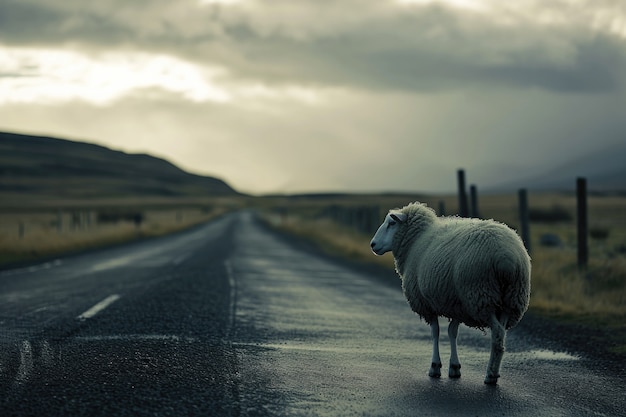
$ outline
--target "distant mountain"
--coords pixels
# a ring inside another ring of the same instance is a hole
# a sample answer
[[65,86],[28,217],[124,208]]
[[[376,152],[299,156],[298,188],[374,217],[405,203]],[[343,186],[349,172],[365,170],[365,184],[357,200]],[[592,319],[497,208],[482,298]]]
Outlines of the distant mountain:
[[618,143],[575,159],[569,162],[559,165],[540,174],[523,179],[509,182],[492,187],[496,190],[519,188],[526,188],[539,191],[570,191],[575,190],[576,178],[583,177],[587,178],[588,190],[595,192],[617,192],[622,193],[626,192],[626,140],[622,143]]
[[70,198],[130,197],[163,196],[169,197],[186,196],[214,196],[237,195],[238,193],[222,180],[188,173],[165,160],[144,154],[129,154],[97,145],[54,138],[0,132],[0,195],[20,195],[24,194]]

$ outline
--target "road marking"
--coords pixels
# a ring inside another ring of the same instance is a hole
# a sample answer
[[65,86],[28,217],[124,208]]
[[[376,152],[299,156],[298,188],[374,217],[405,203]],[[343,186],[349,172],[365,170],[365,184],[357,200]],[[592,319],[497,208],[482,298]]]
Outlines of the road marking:
[[26,382],[28,378],[34,367],[32,346],[30,342],[25,340],[21,343],[19,348],[20,352],[20,363],[17,374],[14,380],[19,384]]
[[41,360],[43,365],[45,366],[49,366],[53,365],[54,361],[54,351],[50,344],[47,340],[43,340],[41,344]]
[[236,357],[236,353],[232,347],[233,345],[232,340],[234,331],[236,312],[236,304],[237,290],[235,277],[231,261],[230,259],[225,259],[224,264],[230,289],[229,300],[229,307],[227,327],[223,343],[229,347],[227,355],[232,358],[228,359],[226,363],[227,371],[229,375],[233,375],[234,379],[226,386],[230,386],[224,391],[224,398],[228,404],[235,404],[240,403],[239,390],[241,384],[238,379],[239,371],[235,369],[233,364]]
[[161,255],[167,250],[163,247],[159,246],[155,248],[150,248],[138,251],[125,255],[106,260],[92,266],[89,272],[100,272],[126,266],[130,264],[135,264],[149,262],[151,258],[156,262],[153,266],[167,264],[168,259]]
[[117,258],[112,259],[104,262],[99,263],[95,265],[91,268],[91,272],[98,272],[119,267],[126,265],[130,263],[134,260],[140,256],[135,255],[133,256],[128,256]]
[[189,254],[185,254],[185,255],[180,256],[174,259],[172,262],[174,265],[178,265],[185,261],[190,255]]
[[120,334],[118,335],[107,335],[85,336],[78,336],[74,338],[74,340],[87,342],[110,341],[166,341],[183,342],[192,343],[197,341],[197,338],[184,336],[155,334],[132,334],[124,335]]
[[84,320],[89,319],[93,317],[108,307],[120,298],[120,295],[116,294],[112,294],[95,305],[77,317],[78,320]]
[[232,266],[230,259],[226,259],[224,263],[229,283],[230,288],[229,309],[229,317],[227,331],[227,339],[229,339],[235,323],[236,305],[236,283]]

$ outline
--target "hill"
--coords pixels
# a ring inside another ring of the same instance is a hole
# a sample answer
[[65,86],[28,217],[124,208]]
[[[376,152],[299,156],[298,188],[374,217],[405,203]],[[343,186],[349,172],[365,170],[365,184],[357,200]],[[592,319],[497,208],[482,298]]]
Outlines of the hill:
[[196,175],[184,171],[166,160],[143,154],[129,154],[93,144],[54,138],[0,132],[0,195],[2,199],[27,195],[60,199],[73,199],[135,197],[188,197],[231,196],[239,194],[221,179]]
[[576,177],[587,177],[588,189],[593,192],[608,193],[626,193],[626,142],[617,143],[551,168],[540,174],[514,181],[508,182],[491,187],[492,192],[520,188],[526,188],[537,191],[571,191],[575,189]]

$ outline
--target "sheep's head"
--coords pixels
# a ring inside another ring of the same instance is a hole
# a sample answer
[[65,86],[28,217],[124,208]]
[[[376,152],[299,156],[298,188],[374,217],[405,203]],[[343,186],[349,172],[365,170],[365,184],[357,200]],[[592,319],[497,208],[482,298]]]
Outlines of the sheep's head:
[[384,221],[378,229],[371,241],[370,245],[373,252],[377,255],[381,255],[392,250],[392,245],[394,236],[401,224],[407,220],[407,216],[405,213],[398,211],[392,211],[387,214]]

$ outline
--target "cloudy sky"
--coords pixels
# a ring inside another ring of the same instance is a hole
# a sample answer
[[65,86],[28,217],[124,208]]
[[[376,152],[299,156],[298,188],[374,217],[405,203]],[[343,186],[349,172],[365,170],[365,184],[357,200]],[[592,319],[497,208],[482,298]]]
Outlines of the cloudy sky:
[[485,186],[510,179],[528,177],[626,138],[626,2],[619,0],[265,0],[63,0],[0,0],[0,130],[49,135],[96,143],[128,152],[145,152],[165,158],[190,172],[218,176],[240,191],[252,193],[334,191],[449,191],[455,188],[455,169],[465,167],[469,181]]

